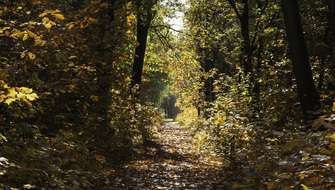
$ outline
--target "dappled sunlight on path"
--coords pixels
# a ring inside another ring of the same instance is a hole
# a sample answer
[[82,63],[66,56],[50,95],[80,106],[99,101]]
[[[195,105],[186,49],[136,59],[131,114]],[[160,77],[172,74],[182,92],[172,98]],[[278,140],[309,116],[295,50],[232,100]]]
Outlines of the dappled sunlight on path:
[[148,148],[146,154],[143,158],[133,161],[121,168],[117,175],[113,180],[112,184],[114,189],[196,189],[200,189],[204,190],[209,189],[216,189],[218,182],[223,180],[218,178],[223,163],[218,158],[198,153],[192,146],[192,137],[187,129],[182,128],[176,123],[170,122],[162,126],[157,136],[157,140],[148,145]]

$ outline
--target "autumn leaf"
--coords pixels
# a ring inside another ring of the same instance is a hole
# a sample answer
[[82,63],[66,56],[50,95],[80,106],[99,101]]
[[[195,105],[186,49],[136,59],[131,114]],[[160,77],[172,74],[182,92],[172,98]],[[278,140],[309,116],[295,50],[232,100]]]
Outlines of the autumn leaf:
[[39,14],[39,18],[40,16],[41,18],[46,16],[55,12],[55,10],[45,10],[43,13]]
[[31,60],[35,60],[36,59],[36,55],[34,53],[28,52],[27,54],[29,59]]
[[25,87],[20,87],[22,88],[18,88],[17,91],[22,93],[29,94],[33,92],[33,90],[29,88]]
[[34,38],[38,38],[38,35],[29,30],[27,30],[27,35],[28,33],[29,37]]
[[52,29],[51,28],[56,25],[56,23],[52,21],[47,17],[44,17],[42,20],[43,25],[48,29]]
[[29,36],[26,32],[26,35],[25,33],[22,39],[24,41],[28,40],[29,38]]
[[70,30],[74,29],[75,27],[75,23],[73,22],[66,24],[66,28]]
[[20,55],[21,60],[22,59],[25,58],[26,54],[25,52],[21,52]]
[[301,184],[301,185],[303,189],[304,190],[310,190],[310,188],[303,184]]
[[38,16],[41,17],[51,16],[58,20],[63,21],[65,18],[63,14],[62,14],[60,10],[56,9],[57,10],[46,10]]
[[52,14],[52,16],[59,20],[63,21],[65,19],[64,15],[63,15],[59,13],[54,13],[56,14]]
[[9,88],[8,91],[7,96],[10,97],[15,97],[17,93],[14,88]]
[[8,105],[9,105],[16,101],[16,99],[14,98],[8,98],[3,102]]
[[7,142],[7,138],[2,134],[0,132],[0,141],[3,141]]

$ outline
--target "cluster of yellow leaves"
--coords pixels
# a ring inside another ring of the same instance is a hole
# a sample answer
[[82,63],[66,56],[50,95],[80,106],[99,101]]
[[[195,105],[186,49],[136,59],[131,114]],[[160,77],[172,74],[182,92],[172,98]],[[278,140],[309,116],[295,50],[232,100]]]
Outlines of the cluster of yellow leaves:
[[37,94],[33,92],[33,90],[29,88],[25,87],[12,87],[8,86],[5,82],[0,80],[0,103],[4,103],[8,105],[12,104],[13,102],[20,101],[25,103],[29,106],[31,106],[31,102],[36,100],[39,98]]
[[27,29],[27,30],[24,31],[14,30],[10,36],[11,37],[15,39],[22,39],[20,40],[25,41],[29,39],[33,39],[34,41],[34,45],[37,46],[43,46],[47,43],[45,42],[47,41],[43,40],[43,35],[39,35]]
[[50,29],[57,24],[51,20],[47,17],[44,17],[42,20],[43,25],[48,29]]
[[28,58],[30,60],[35,60],[36,58],[36,54],[35,54],[31,52],[22,52],[20,56],[23,60],[23,58]]
[[127,19],[127,23],[128,27],[130,27],[134,26],[136,22],[136,18],[135,14],[131,12],[131,13],[128,14]]
[[56,26],[56,22],[50,19],[51,18],[53,18],[57,20],[62,21],[65,19],[64,15],[62,14],[60,10],[56,9],[57,10],[47,10],[40,14],[39,17],[42,18],[42,23],[47,29],[51,29],[54,26]]

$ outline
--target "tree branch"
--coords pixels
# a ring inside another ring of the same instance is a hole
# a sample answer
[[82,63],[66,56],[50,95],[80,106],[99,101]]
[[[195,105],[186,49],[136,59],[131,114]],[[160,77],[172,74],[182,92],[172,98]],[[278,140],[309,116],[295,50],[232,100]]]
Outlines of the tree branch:
[[233,9],[238,18],[241,19],[241,15],[238,10],[235,0],[228,0],[229,3]]

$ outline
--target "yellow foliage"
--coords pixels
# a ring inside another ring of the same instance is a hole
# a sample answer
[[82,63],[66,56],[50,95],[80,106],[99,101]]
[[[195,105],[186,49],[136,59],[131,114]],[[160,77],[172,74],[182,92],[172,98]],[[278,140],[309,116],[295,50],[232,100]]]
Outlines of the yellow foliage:
[[27,105],[31,104],[29,103],[36,100],[39,98],[37,94],[33,92],[33,90],[29,88],[25,87],[9,87],[5,82],[0,80],[0,103],[4,103],[8,105],[9,105],[17,101],[20,101],[26,103],[26,105]]
[[28,54],[27,54],[29,59],[31,60],[35,60],[36,59],[36,55],[34,53],[28,52]]
[[127,21],[128,27],[129,27],[133,26],[136,21],[136,16],[132,13],[127,16]]
[[31,31],[29,30],[27,30],[27,35],[32,38],[39,38],[39,36]]
[[205,131],[202,131],[198,133],[194,136],[193,141],[195,145],[197,150],[199,151],[204,147],[208,146],[208,144],[210,140],[209,140],[211,137],[209,133]]
[[185,108],[180,114],[179,113],[176,119],[178,122],[184,126],[191,126],[193,122],[194,123],[198,118],[197,109],[193,107],[187,107],[189,108]]
[[15,39],[23,39],[23,38],[25,34],[26,33],[18,30],[13,31],[15,32],[11,32],[13,33],[9,36]]
[[22,40],[25,41],[29,39],[29,35],[26,33],[25,35],[24,33]]
[[42,20],[43,25],[48,29],[52,29],[51,28],[56,25],[56,23],[52,21],[47,17],[44,17]]
[[52,14],[52,16],[59,20],[63,21],[65,19],[64,15],[63,15],[59,13],[54,13],[56,14]]
[[310,190],[310,188],[303,184],[301,184],[303,190]]
[[46,10],[38,16],[41,17],[51,16],[58,20],[63,21],[65,18],[63,14],[62,14],[60,10],[56,9],[57,10]]

